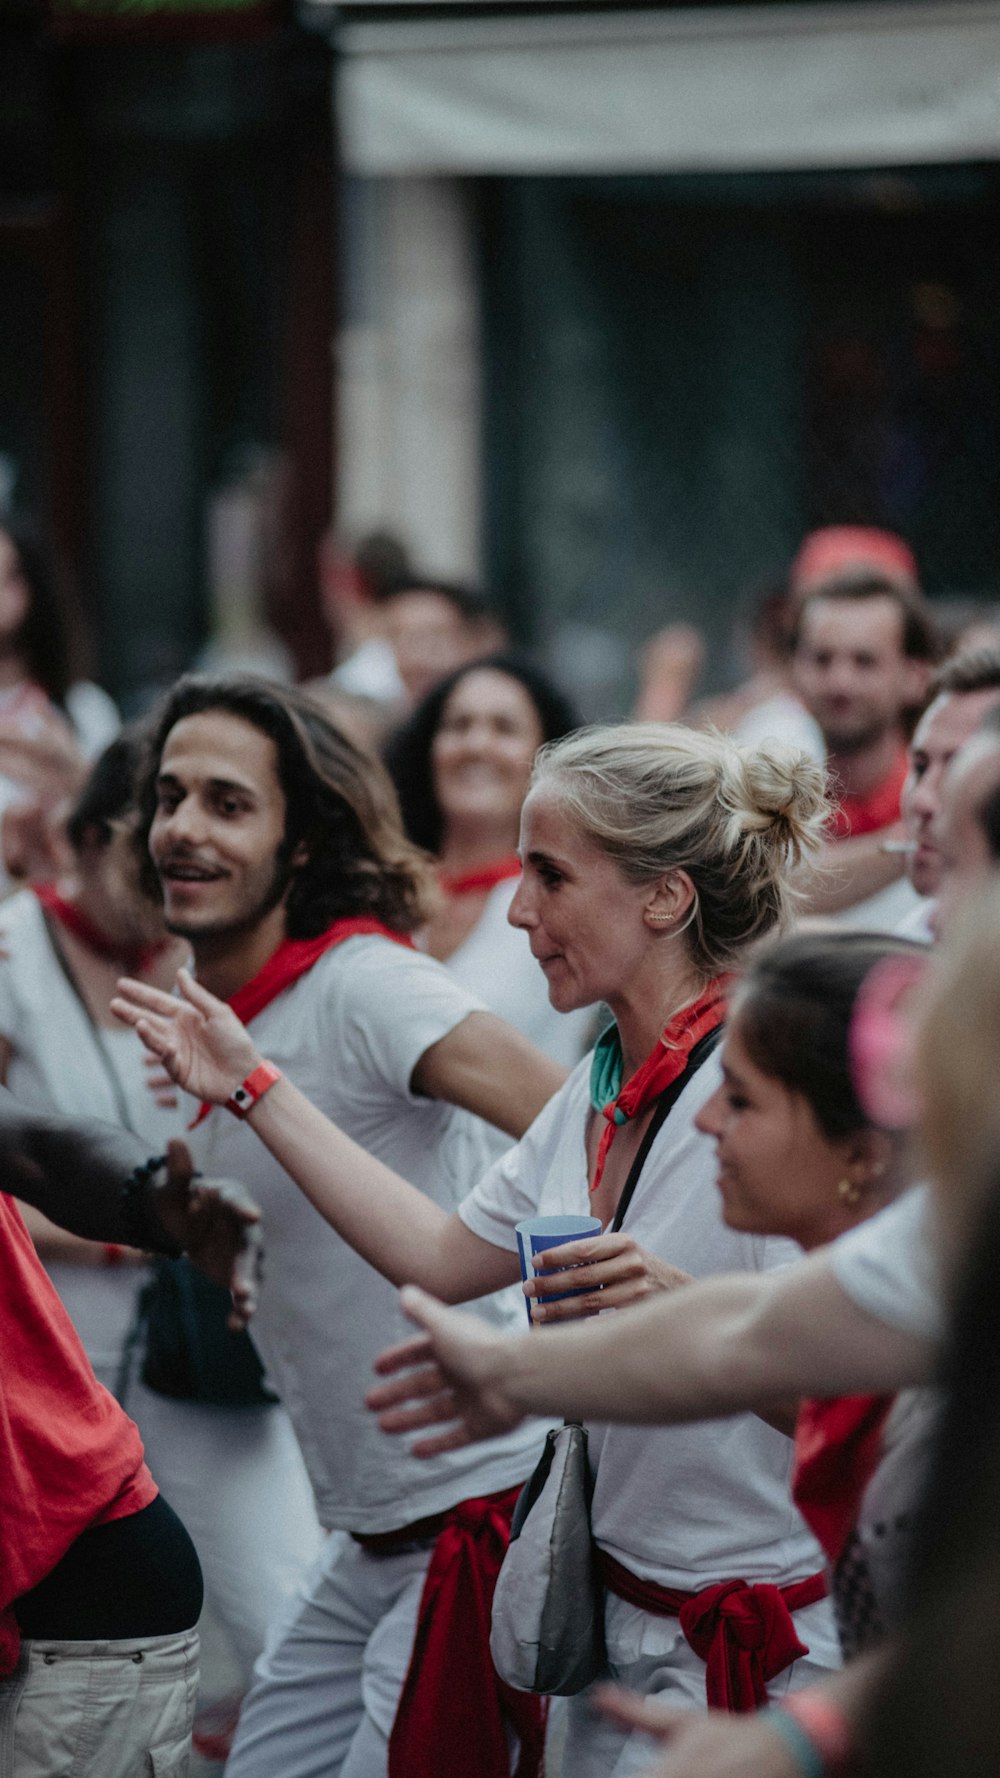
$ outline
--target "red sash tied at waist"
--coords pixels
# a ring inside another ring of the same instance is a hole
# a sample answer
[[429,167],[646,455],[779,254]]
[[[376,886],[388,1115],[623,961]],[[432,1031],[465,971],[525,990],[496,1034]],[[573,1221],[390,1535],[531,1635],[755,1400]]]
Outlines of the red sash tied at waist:
[[810,1652],[798,1637],[790,1614],[827,1596],[827,1575],[820,1573],[782,1587],[768,1583],[751,1583],[738,1579],[716,1583],[697,1592],[662,1587],[639,1578],[601,1550],[599,1554],[602,1577],[609,1590],[630,1603],[659,1616],[676,1616],[687,1642],[706,1665],[707,1705],[734,1713],[752,1712],[768,1703],[767,1684],[796,1659]]
[[460,1761],[463,1778],[511,1778],[508,1727],[518,1738],[519,1755],[514,1778],[542,1778],[544,1746],[545,1702],[507,1686],[494,1671],[489,1647],[492,1601],[498,1574],[509,1542],[510,1522],[521,1489],[517,1488],[461,1502],[446,1513],[387,1536],[357,1537],[358,1542],[376,1556],[385,1555],[433,1529],[437,1534],[421,1598],[412,1655],[389,1741],[388,1778],[440,1778]]

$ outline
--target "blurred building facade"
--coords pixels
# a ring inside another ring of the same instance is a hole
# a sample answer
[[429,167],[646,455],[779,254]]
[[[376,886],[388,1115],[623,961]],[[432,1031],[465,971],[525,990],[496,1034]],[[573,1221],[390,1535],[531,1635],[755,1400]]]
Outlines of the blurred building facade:
[[772,0],[772,4],[403,3],[357,0],[4,0],[0,7],[0,500],[40,514],[97,637],[100,672],[120,692],[169,678],[214,630],[237,648],[266,617],[305,672],[322,668],[329,644],[319,617],[317,551],[330,519],[345,540],[388,525],[430,570],[484,581],[521,639],[552,646],[595,710],[622,702],[634,645],[670,618],[696,619],[720,643],[740,594],[781,572],[804,529],[850,519],[898,528],[917,547],[931,591],[996,598],[1000,587],[1000,0]]
[[931,591],[995,599],[1000,591],[1000,168],[1000,8],[992,1],[789,3],[764,5],[423,7],[356,4],[339,8],[338,115],[346,185],[338,515],[349,532],[377,519],[397,525],[429,561],[484,574],[520,631],[551,641],[607,705],[637,640],[671,618],[695,619],[720,643],[739,595],[781,573],[807,527],[850,520],[897,528],[916,546]]

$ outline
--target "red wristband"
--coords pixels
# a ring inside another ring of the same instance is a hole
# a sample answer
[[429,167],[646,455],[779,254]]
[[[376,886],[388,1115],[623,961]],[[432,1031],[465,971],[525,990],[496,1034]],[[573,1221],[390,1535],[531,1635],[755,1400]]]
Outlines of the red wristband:
[[787,1693],[778,1707],[799,1724],[819,1753],[829,1778],[838,1778],[852,1769],[857,1750],[853,1727],[841,1709],[818,1687]]
[[246,1118],[253,1107],[276,1082],[282,1078],[281,1072],[274,1064],[264,1060],[252,1072],[225,1103],[228,1110],[241,1119]]

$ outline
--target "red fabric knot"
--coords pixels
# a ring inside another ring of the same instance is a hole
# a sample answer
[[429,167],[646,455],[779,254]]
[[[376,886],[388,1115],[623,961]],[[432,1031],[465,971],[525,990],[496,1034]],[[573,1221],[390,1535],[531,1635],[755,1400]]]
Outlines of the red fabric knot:
[[735,1579],[710,1585],[696,1592],[664,1587],[636,1576],[601,1550],[600,1565],[604,1581],[616,1595],[654,1614],[677,1617],[687,1642],[706,1664],[706,1698],[709,1706],[735,1713],[751,1712],[768,1703],[767,1684],[796,1659],[810,1652],[798,1637],[790,1614],[827,1596],[826,1575],[821,1573],[781,1586]]
[[448,1512],[434,1546],[421,1598],[412,1656],[389,1741],[388,1778],[438,1778],[455,1769],[459,1752],[462,1778],[511,1778],[508,1729],[518,1738],[519,1754],[514,1778],[541,1778],[544,1750],[545,1701],[533,1695],[518,1692],[498,1679],[488,1650],[493,1593],[509,1539],[510,1521],[520,1490],[514,1489],[461,1502]]
[[751,1585],[740,1579],[709,1587],[681,1607],[678,1620],[691,1647],[706,1663],[706,1689],[709,1705],[733,1711],[749,1711],[767,1704],[767,1682],[808,1651],[796,1634],[789,1609],[779,1587],[767,1583]]

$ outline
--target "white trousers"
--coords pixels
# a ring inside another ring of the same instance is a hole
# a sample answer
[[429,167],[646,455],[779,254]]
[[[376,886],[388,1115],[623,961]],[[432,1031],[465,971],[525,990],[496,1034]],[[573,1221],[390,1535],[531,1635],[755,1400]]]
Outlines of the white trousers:
[[139,1426],[149,1466],[164,1495],[188,1529],[203,1567],[207,1605],[229,1638],[246,1687],[269,1626],[324,1543],[305,1466],[287,1414],[280,1406],[222,1407],[172,1400],[135,1383],[129,1391],[127,1409]]
[[241,1715],[234,1746],[226,1767],[228,1778],[386,1778],[388,1741],[409,1664],[423,1584],[431,1555],[430,1545],[393,1556],[370,1556],[345,1533],[333,1532],[319,1558],[271,1628]]
[[[706,1667],[687,1642],[676,1619],[652,1615],[609,1593],[606,1606],[607,1678],[673,1707],[706,1708]],[[567,1701],[565,1747],[561,1768],[562,1778],[629,1778],[649,1770],[657,1758],[657,1748],[645,1734],[621,1728],[598,1717],[590,1705],[588,1690]],[[788,1690],[812,1684],[840,1665],[840,1652],[828,1599],[792,1614],[799,1640],[811,1651],[769,1683],[771,1701],[779,1702]]]
[[198,1636],[194,1630],[162,1637],[99,1642],[26,1640],[16,1674],[0,1683],[0,1778],[185,1778],[189,1768],[190,1737],[198,1680]]

